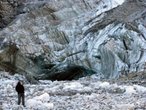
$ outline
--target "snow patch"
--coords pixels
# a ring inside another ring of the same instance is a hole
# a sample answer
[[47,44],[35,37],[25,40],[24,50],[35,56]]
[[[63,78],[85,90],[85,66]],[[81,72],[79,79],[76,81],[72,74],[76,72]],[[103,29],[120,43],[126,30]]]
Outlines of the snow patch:
[[115,2],[116,2],[120,5],[124,3],[126,1],[124,0],[115,0]]
[[110,86],[109,82],[103,82],[99,84],[99,87],[104,88],[108,88]]
[[52,104],[54,103],[49,103],[50,97],[48,93],[45,93],[39,96],[37,96],[31,99],[28,99],[26,103],[26,106],[31,109],[33,108],[34,109],[48,110],[52,109],[54,105]]
[[134,87],[138,93],[142,93],[146,92],[146,87],[145,87],[138,85],[134,85]]
[[132,94],[136,94],[136,90],[135,90],[134,86],[126,86],[124,87],[126,91],[125,90],[125,94],[131,95]]
[[39,96],[34,97],[34,99],[42,102],[49,102],[50,101],[50,97],[48,93],[45,93]]
[[117,104],[117,108],[120,110],[134,110],[134,104]]
[[66,90],[67,89],[75,90],[83,88],[83,85],[78,82],[73,82],[69,83],[65,83],[64,85],[64,88],[62,88]]

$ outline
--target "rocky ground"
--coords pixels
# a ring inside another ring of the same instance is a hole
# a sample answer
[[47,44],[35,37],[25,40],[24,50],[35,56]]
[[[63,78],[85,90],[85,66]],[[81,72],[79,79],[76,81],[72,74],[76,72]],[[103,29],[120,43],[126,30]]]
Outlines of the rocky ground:
[[[94,76],[82,78],[78,80],[68,81],[53,81],[55,82],[49,81],[40,81],[40,83],[36,85],[32,84],[29,84],[23,76],[18,75],[12,76],[8,75],[8,73],[4,72],[5,73],[1,73],[0,84],[0,90],[1,88],[0,95],[0,110],[146,110],[146,87],[136,84],[128,83],[124,84],[120,83],[120,85],[118,81],[113,82],[105,81],[97,81],[98,78],[94,75]],[[15,91],[15,86],[17,82],[18,79],[24,81],[25,89],[25,97],[26,107],[20,106],[17,105],[17,94]]]

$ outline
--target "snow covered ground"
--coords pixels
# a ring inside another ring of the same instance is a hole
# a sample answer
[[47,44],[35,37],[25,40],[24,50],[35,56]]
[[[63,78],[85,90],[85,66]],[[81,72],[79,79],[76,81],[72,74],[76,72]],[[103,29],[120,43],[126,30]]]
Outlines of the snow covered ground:
[[[138,85],[123,84],[119,85],[115,83],[97,81],[97,80],[96,76],[92,77],[87,76],[89,77],[82,78],[78,80],[68,81],[40,81],[40,83],[36,85],[30,84],[28,83],[24,77],[19,75],[11,76],[9,75],[6,72],[0,73],[0,110],[146,110],[146,88],[142,86]],[[20,106],[17,105],[17,94],[15,91],[15,86],[18,80],[19,79],[24,81],[25,91],[25,96],[26,107]]]

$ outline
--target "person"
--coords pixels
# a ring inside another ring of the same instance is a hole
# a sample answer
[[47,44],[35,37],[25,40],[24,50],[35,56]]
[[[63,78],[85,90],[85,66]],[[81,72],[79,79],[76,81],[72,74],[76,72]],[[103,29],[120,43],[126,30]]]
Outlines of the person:
[[18,81],[18,82],[15,89],[16,89],[16,90],[18,94],[18,105],[20,105],[22,99],[22,104],[25,108],[25,102],[24,97],[25,99],[24,92],[24,87],[21,81]]

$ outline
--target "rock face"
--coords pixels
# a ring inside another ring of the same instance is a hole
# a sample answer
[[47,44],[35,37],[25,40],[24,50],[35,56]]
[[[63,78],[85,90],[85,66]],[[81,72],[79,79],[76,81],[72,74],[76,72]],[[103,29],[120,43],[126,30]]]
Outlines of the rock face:
[[15,17],[18,13],[19,14],[20,11],[18,10],[22,10],[19,8],[23,5],[21,4],[25,1],[22,2],[22,0],[1,0],[0,3],[0,22],[1,20],[0,25],[0,29],[4,28],[5,27],[11,22],[12,22],[12,21]]
[[[145,67],[146,57],[146,42],[146,11],[145,7],[146,2],[138,0],[128,0],[121,5],[115,0],[72,0],[68,0],[56,1],[52,0],[36,1],[26,0],[24,4],[23,3],[24,8],[22,10],[23,14],[18,15],[10,25],[0,31],[1,43],[11,42],[15,43],[20,51],[22,56],[30,61],[33,66],[28,69],[24,72],[28,73],[34,70],[37,72],[32,72],[33,76],[40,75],[42,76],[36,78],[50,79],[55,76],[61,77],[60,74],[67,75],[74,77],[80,75],[78,74],[78,70],[82,70],[79,73],[85,74],[91,74],[96,72],[98,74],[103,75],[104,78],[113,78],[117,77],[122,74],[126,74],[130,72],[134,72],[143,71]],[[73,67],[77,67],[73,73],[71,72]],[[16,62],[21,63],[21,59],[17,59]],[[34,69],[37,65],[38,69]],[[68,80],[68,77],[64,78]]]

